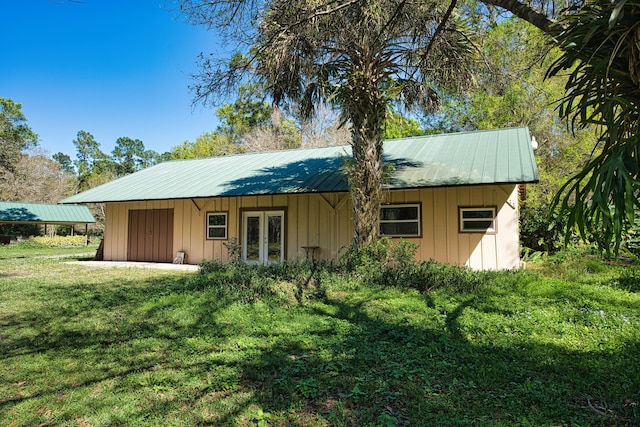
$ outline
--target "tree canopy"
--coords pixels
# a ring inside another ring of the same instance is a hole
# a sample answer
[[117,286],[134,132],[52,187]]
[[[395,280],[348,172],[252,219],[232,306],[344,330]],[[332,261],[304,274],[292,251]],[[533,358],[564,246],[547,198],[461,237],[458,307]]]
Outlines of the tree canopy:
[[21,158],[22,151],[38,144],[38,135],[28,126],[26,118],[22,112],[22,104],[13,102],[13,100],[0,97],[0,176],[6,172],[13,172]]

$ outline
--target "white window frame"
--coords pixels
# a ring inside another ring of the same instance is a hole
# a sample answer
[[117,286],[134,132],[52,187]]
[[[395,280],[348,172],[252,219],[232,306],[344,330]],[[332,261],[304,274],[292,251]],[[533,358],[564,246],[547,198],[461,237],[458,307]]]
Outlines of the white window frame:
[[[413,203],[411,204],[389,204],[381,206],[380,230],[380,235],[383,236],[395,238],[405,237],[410,238],[417,238],[421,237],[421,203]],[[382,219],[382,210],[386,208],[391,208],[395,209],[400,208],[417,208],[417,218],[413,219],[395,220],[386,220]],[[386,223],[417,223],[417,234],[384,234],[382,231],[382,225]]]
[[[497,232],[496,215],[496,207],[459,207],[459,229],[461,233],[483,233],[494,234]],[[486,211],[491,213],[491,217],[471,218],[465,218],[463,213],[470,212],[479,212],[482,211]],[[484,228],[473,228],[468,226],[468,223],[476,222],[478,221],[491,221],[490,227]]]
[[[206,217],[206,234],[207,240],[226,240],[228,235],[228,212],[207,212]],[[210,220],[208,219],[212,216],[222,216],[225,218],[224,225],[210,225]],[[210,237],[210,229],[224,229],[224,236],[222,237],[218,236],[214,237]]]

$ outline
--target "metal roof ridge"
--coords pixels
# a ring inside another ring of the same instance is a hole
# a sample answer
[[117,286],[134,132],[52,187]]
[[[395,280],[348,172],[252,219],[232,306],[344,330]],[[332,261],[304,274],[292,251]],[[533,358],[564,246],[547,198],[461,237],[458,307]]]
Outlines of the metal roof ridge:
[[412,136],[408,137],[396,138],[384,140],[385,143],[390,142],[410,140],[421,139],[426,139],[436,137],[453,137],[463,135],[469,135],[479,133],[499,132],[511,130],[528,130],[528,126],[512,126],[508,127],[487,129],[479,129],[466,131],[448,132],[444,132],[435,134],[431,134]]

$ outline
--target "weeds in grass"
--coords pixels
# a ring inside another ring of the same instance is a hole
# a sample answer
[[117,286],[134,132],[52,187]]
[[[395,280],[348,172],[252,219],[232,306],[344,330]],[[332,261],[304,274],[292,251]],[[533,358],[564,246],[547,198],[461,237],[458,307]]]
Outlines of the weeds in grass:
[[628,268],[623,270],[619,277],[613,280],[613,284],[617,287],[624,290],[631,292],[640,293],[640,268]]
[[527,426],[550,425],[637,426],[640,383],[640,296],[612,284],[611,278],[622,278],[626,269],[604,263],[593,265],[591,274],[582,269],[575,282],[524,271],[475,273],[463,268],[429,264],[390,264],[376,271],[348,269],[335,263],[287,263],[270,267],[204,263],[197,274],[138,270],[91,270],[50,260],[4,260],[0,262],[0,425],[233,425],[382,426],[439,425]]

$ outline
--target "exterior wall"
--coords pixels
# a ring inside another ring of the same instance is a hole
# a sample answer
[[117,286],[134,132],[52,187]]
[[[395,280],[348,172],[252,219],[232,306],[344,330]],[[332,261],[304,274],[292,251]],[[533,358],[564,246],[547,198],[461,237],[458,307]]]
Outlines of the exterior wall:
[[[339,257],[353,239],[352,207],[347,193],[326,194],[275,195],[136,202],[108,203],[106,209],[104,260],[127,260],[128,214],[129,209],[159,209],[174,208],[174,221],[173,252],[186,251],[188,263],[197,264],[203,259],[230,260],[225,245],[229,240],[206,240],[206,212],[228,212],[228,237],[240,240],[240,212],[244,210],[285,209],[285,257],[290,260],[305,256],[303,246],[319,246],[315,254],[317,258],[328,259]],[[417,258],[424,260],[432,259],[442,262],[469,266],[474,269],[507,269],[519,267],[518,196],[516,185],[484,186],[387,191],[385,203],[420,203],[422,237],[407,239],[419,245]],[[497,232],[493,234],[459,233],[458,207],[492,207],[497,209]]]

